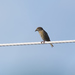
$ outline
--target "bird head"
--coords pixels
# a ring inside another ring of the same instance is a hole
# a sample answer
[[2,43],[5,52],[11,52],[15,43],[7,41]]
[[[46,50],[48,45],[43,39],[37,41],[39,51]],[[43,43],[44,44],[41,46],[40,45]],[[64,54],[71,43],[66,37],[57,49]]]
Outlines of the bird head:
[[40,31],[44,29],[42,27],[38,27],[35,31]]

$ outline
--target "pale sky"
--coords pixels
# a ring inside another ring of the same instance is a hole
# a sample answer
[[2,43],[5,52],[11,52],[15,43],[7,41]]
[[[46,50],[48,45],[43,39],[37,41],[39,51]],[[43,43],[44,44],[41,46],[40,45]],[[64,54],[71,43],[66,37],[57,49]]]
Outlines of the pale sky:
[[[75,34],[74,36],[75,28],[75,0],[1,0],[0,3],[0,40],[0,44],[5,43],[13,43],[32,42],[41,42],[42,40],[38,32],[35,32],[35,29],[40,26],[44,28],[50,37],[50,39],[53,41],[66,40],[75,40]],[[49,44],[41,45],[28,45],[24,46],[0,47],[0,75],[75,75],[75,43],[68,43],[64,44],[54,44],[54,45],[53,49]]]

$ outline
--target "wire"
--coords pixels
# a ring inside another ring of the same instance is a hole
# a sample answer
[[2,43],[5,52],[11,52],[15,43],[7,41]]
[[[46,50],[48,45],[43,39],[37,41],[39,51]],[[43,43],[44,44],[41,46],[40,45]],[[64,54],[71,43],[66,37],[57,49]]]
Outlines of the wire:
[[53,44],[66,43],[75,43],[75,40],[66,40],[62,41],[46,41],[45,43],[41,42],[43,43],[39,42],[33,42],[21,43],[12,43],[0,44],[0,47],[5,46],[16,46],[29,45],[33,45],[44,44],[48,44],[52,43]]

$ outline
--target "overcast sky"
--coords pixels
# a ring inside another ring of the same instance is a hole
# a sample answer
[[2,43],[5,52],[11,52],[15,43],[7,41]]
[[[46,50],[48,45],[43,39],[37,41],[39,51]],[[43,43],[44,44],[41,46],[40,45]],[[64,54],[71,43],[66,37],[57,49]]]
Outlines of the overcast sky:
[[[5,43],[13,43],[32,42],[41,42],[42,40],[38,32],[35,32],[35,29],[40,26],[41,27],[47,32],[50,37],[50,39],[53,41],[66,40],[74,40],[75,38],[75,0],[1,0],[0,3],[0,44]],[[54,45],[53,49],[49,44],[41,45],[32,45],[20,46],[0,47],[0,75],[75,75],[75,44],[73,43],[67,43],[65,44],[54,44]]]

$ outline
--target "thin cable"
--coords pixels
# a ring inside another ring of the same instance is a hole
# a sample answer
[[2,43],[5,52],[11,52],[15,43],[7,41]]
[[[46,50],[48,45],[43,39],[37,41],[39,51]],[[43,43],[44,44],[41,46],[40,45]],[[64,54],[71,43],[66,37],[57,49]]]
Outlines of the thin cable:
[[46,41],[45,43],[41,42],[43,43],[39,42],[33,42],[21,43],[12,43],[0,44],[0,47],[5,46],[16,46],[29,45],[33,45],[44,44],[48,44],[52,43],[53,44],[66,43],[75,43],[75,40],[66,40],[62,41],[47,41],[49,42]]

